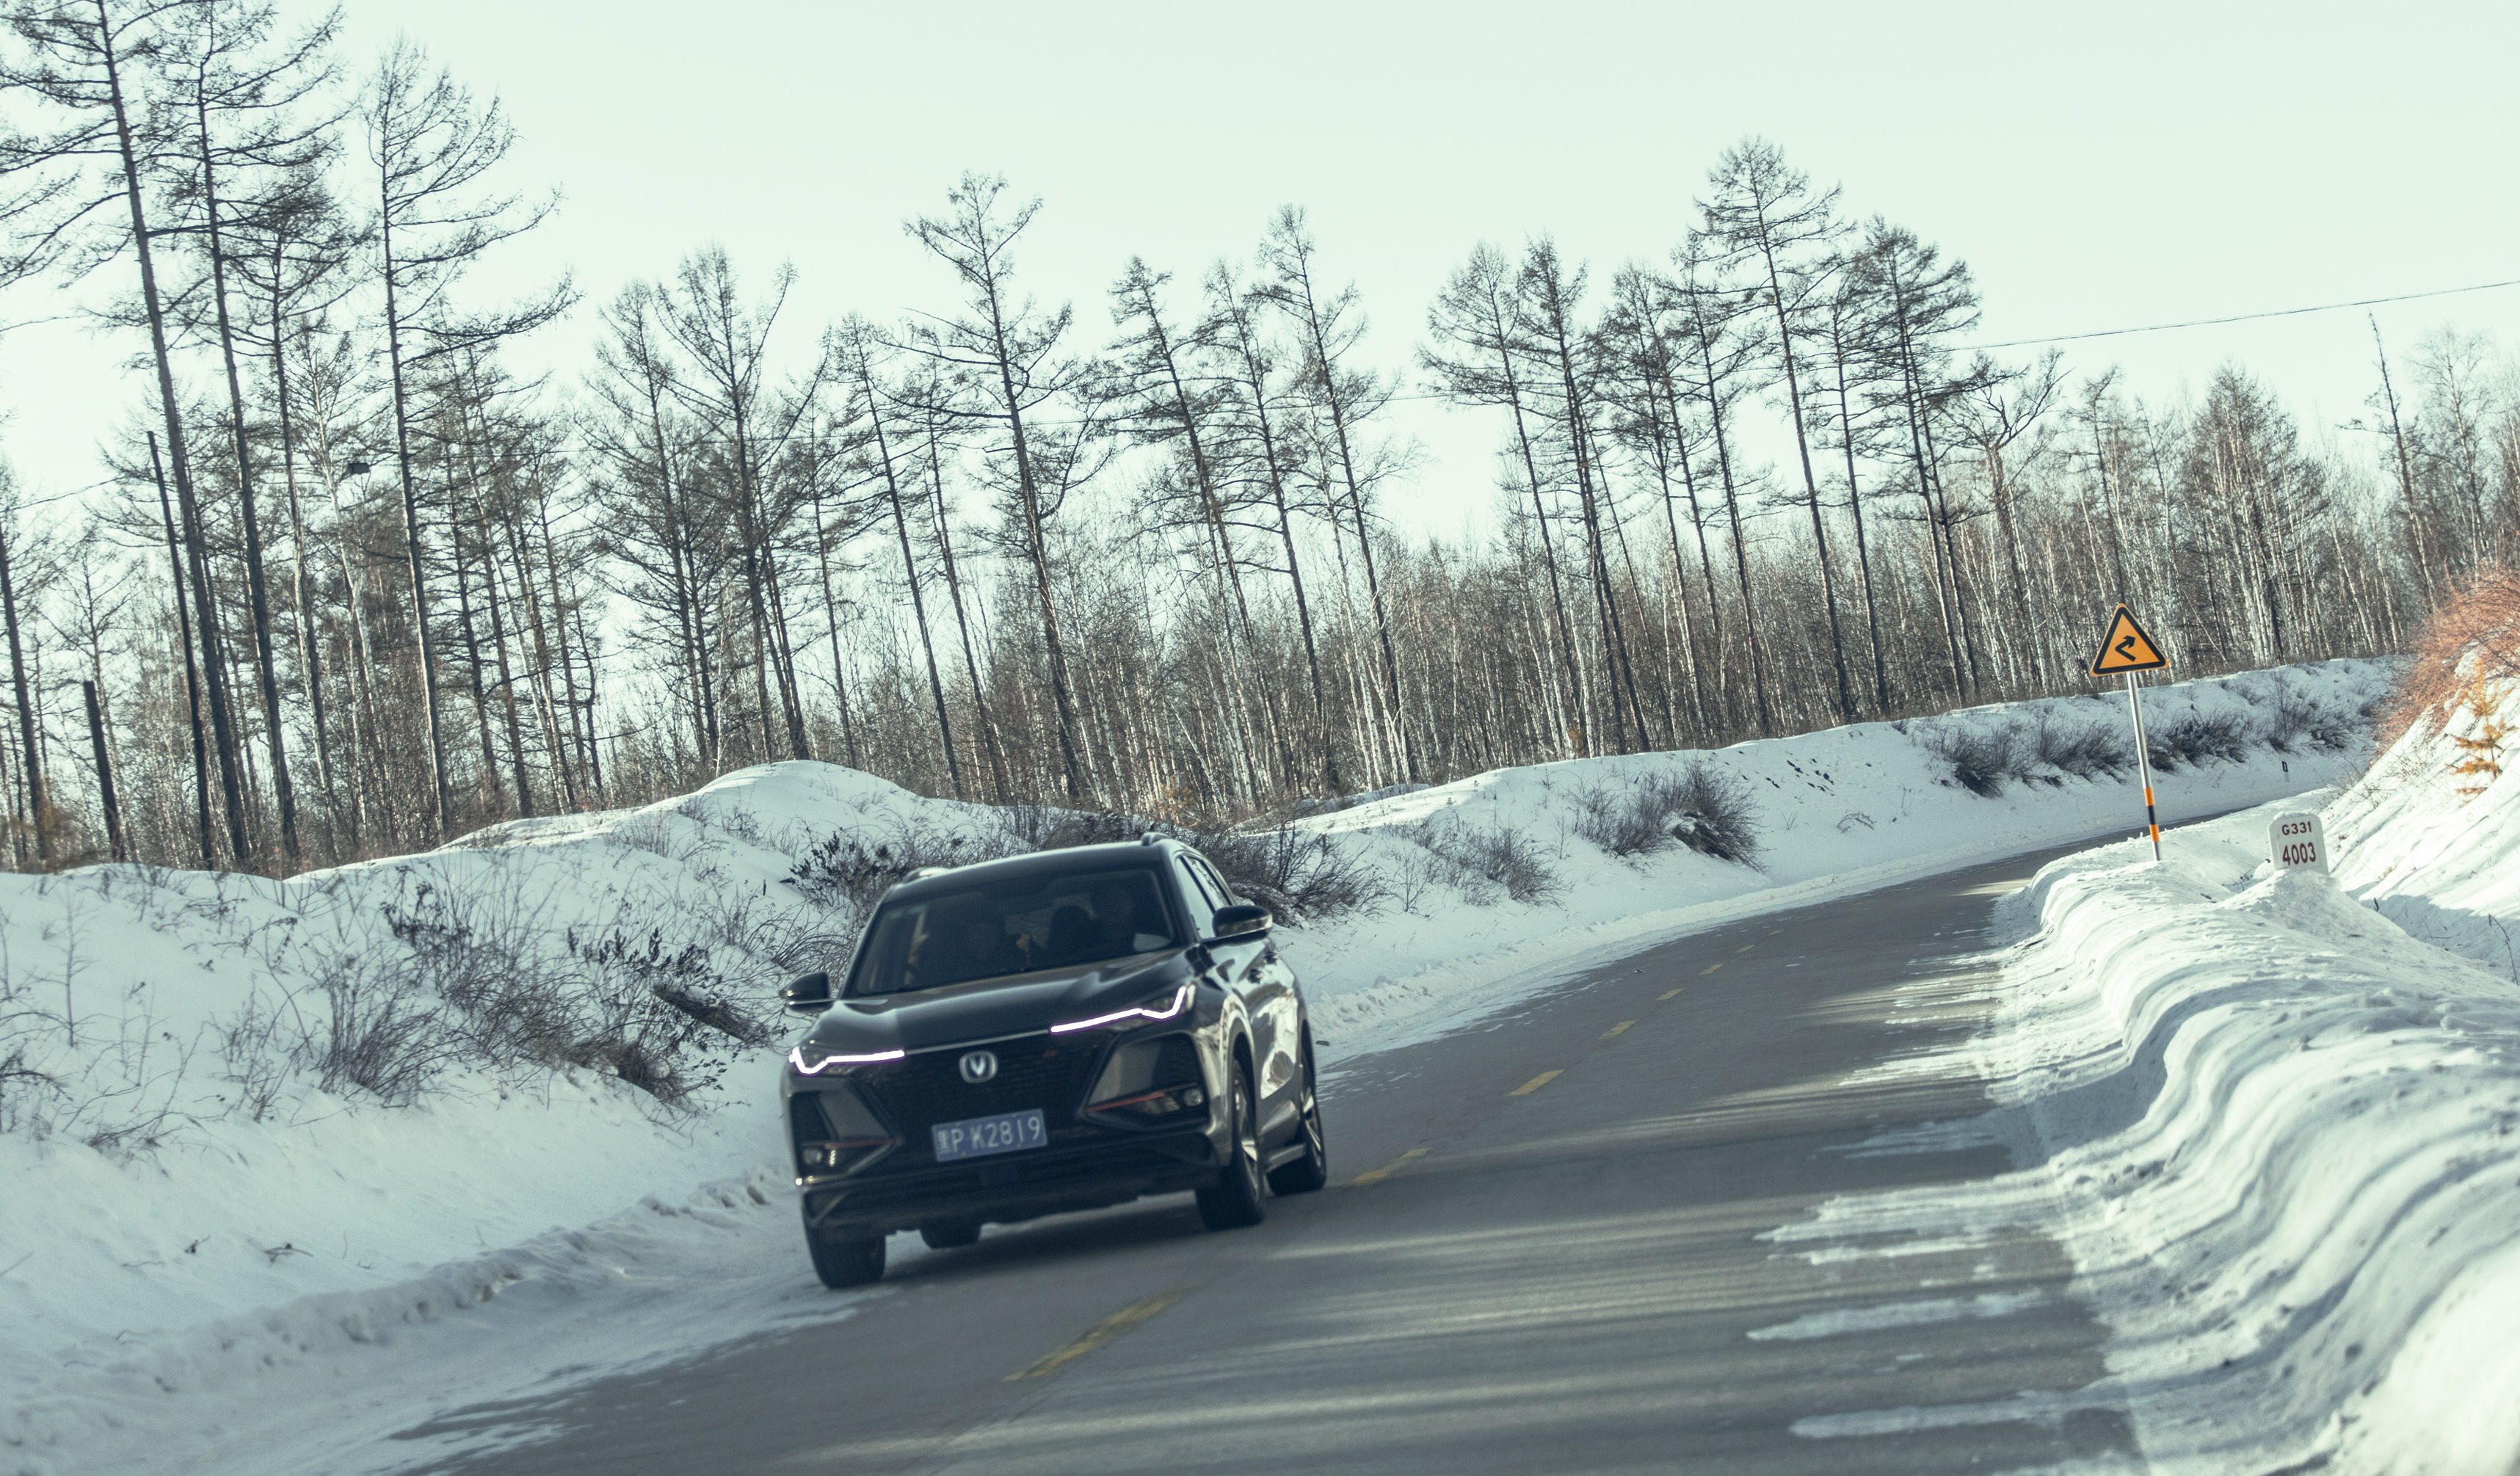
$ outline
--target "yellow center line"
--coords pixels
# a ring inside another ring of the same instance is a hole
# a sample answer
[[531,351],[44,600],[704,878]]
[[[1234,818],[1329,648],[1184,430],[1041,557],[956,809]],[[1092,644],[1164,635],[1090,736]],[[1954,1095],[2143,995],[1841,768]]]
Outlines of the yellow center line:
[[1723,965],[1723,962],[1718,962],[1709,965],[1700,971],[1700,976],[1704,976],[1720,969]]
[[1602,1035],[1600,1039],[1607,1040],[1615,1038],[1634,1025],[1637,1021],[1623,1021],[1618,1023]]
[[1351,1183],[1352,1186],[1368,1186],[1389,1176],[1412,1161],[1426,1154],[1429,1150],[1423,1146],[1408,1150],[1383,1167],[1357,1176]]
[[1043,1377],[1055,1372],[1065,1364],[1098,1349],[1132,1327],[1152,1318],[1194,1288],[1190,1284],[1169,1289],[1133,1304],[1108,1318],[1074,1342],[1015,1373],[1007,1376],[1007,1381]]
[[1532,1094],[1561,1074],[1561,1070],[1553,1069],[1543,1073],[1508,1094],[1510,1096],[1520,1096]]
[[1658,997],[1658,1002],[1667,1002],[1684,991],[1679,988],[1674,988]]
[[1750,951],[1751,948],[1755,947],[1755,942],[1743,945],[1735,951],[1736,954]]

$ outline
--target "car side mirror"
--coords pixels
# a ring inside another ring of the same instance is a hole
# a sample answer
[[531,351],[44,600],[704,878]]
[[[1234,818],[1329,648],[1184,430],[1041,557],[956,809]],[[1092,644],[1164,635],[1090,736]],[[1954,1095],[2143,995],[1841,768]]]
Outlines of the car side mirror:
[[780,992],[785,1008],[791,1014],[819,1014],[830,1008],[832,1003],[829,972],[815,972],[801,976]]
[[1273,915],[1267,908],[1254,905],[1239,904],[1218,909],[1213,916],[1211,942],[1219,943],[1251,938],[1267,934],[1275,924]]

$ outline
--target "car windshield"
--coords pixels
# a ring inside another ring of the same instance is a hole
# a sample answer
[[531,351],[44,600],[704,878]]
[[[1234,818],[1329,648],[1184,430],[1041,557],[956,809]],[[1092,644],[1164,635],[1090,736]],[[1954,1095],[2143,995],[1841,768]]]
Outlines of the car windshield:
[[888,903],[878,913],[851,971],[847,996],[864,997],[922,990],[996,976],[1096,962],[1176,946],[1180,935],[1153,869],[1132,865],[990,883]]

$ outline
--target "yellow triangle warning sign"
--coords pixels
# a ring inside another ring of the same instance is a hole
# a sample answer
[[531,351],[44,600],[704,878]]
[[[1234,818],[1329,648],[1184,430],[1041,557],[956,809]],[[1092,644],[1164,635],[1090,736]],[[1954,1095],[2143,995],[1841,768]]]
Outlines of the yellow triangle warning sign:
[[2159,646],[2141,626],[2128,606],[2122,604],[2117,606],[2091,666],[2092,675],[2110,675],[2162,668],[2169,664]]

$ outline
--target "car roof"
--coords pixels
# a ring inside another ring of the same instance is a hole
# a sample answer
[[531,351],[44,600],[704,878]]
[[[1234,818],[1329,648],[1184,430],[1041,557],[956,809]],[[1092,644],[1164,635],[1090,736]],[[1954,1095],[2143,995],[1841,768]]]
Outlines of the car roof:
[[1020,885],[1077,872],[1131,866],[1153,870],[1158,861],[1183,849],[1178,843],[1158,837],[1145,840],[1067,847],[957,867],[899,883],[886,893],[886,900],[915,900],[928,896],[968,890],[974,883],[1000,882]]

